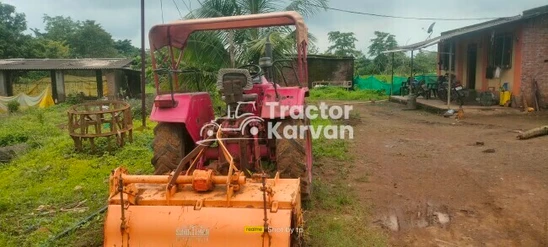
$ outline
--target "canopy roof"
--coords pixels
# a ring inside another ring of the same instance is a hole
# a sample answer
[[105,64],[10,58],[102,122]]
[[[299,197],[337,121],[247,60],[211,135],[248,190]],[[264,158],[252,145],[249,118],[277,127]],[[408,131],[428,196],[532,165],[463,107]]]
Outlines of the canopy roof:
[[0,59],[0,70],[23,70],[27,71],[36,70],[86,70],[109,69],[129,69],[133,59],[123,58],[93,58],[91,59]]
[[152,27],[149,33],[149,38],[151,50],[154,51],[166,46],[171,46],[181,48],[185,46],[186,41],[191,33],[195,31],[216,30],[239,29],[278,26],[295,25],[296,27],[297,41],[298,45],[307,40],[307,29],[302,17],[299,13],[292,11],[280,12],[261,14],[223,17],[200,19],[193,19],[176,21],[171,23],[156,25]]

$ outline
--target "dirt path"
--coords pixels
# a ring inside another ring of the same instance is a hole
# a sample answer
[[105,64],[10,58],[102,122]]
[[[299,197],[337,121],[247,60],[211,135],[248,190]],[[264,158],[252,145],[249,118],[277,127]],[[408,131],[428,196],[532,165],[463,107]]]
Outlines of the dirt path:
[[[548,246],[548,136],[524,141],[516,140],[515,129],[527,129],[548,123],[548,116],[469,116],[461,122],[420,111],[403,111],[400,105],[384,102],[375,104],[356,104],[354,108],[362,122],[354,127],[354,139],[350,145],[356,161],[352,181],[364,206],[372,208],[371,224],[384,227],[390,236],[392,246]],[[363,179],[366,173],[369,179]]]

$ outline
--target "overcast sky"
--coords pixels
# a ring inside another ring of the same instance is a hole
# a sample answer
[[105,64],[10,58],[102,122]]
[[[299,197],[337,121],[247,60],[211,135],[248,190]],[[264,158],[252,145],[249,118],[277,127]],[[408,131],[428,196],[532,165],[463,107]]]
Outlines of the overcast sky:
[[[42,18],[44,14],[55,16],[59,15],[68,16],[76,20],[95,20],[102,25],[105,30],[111,33],[114,39],[130,39],[135,46],[140,46],[140,0],[0,0],[2,2],[14,5],[17,12],[25,13],[28,27],[43,29]],[[395,0],[330,0],[329,6],[335,8],[398,16],[455,18],[500,17],[518,15],[524,10],[548,4],[546,0]],[[327,10],[305,20],[310,30],[318,39],[317,45],[322,53],[329,46],[326,34],[330,31],[353,32],[358,40],[356,46],[365,53],[375,30],[392,33],[396,35],[397,40],[400,45],[410,44],[421,41],[426,39],[428,35],[425,31],[433,21],[404,20],[399,19],[372,17]],[[180,18],[174,3],[178,6],[183,17],[191,10],[200,6],[197,0],[163,0],[163,15],[166,22]],[[146,27],[147,33],[152,25],[162,23],[161,0],[146,0]],[[434,37],[445,31],[483,21],[445,21],[437,20],[434,29]]]

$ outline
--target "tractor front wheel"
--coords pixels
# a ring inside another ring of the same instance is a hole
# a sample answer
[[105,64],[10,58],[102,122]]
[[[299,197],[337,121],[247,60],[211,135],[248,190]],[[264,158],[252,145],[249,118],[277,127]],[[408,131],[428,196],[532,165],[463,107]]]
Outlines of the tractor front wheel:
[[[277,169],[280,173],[280,178],[300,178],[301,200],[305,202],[310,200],[312,189],[312,146],[310,130],[304,131],[305,136],[300,136],[300,129],[305,126],[305,120],[284,119],[278,129],[278,133],[282,138],[276,140],[276,159]],[[297,138],[283,137],[284,129],[288,126],[293,129],[297,129],[299,133],[296,134]]]
[[173,123],[159,123],[154,129],[153,151],[154,155],[151,162],[155,169],[155,173],[156,175],[168,173],[176,169],[181,159],[187,154],[189,149],[192,148],[192,142],[183,124]]

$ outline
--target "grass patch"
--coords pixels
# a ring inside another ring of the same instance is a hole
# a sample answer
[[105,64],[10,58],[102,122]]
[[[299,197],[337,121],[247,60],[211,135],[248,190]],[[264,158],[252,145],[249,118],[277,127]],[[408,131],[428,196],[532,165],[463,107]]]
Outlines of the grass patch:
[[[125,166],[134,174],[150,174],[153,170],[150,164],[152,153],[150,145],[153,137],[152,129],[134,132],[134,142],[111,153],[104,153],[96,155],[75,152],[73,143],[66,128],[66,105],[57,105],[46,109],[32,109],[10,116],[2,115],[0,123],[0,137],[11,143],[23,141],[29,144],[30,150],[8,163],[0,165],[0,246],[43,246],[50,237],[59,233],[106,205],[108,186],[108,178],[111,170],[121,165]],[[102,225],[100,220],[83,226],[83,230],[94,234],[74,235],[62,240],[67,241],[64,245],[60,242],[49,243],[49,246],[75,246],[80,243],[84,246],[96,246],[102,244]],[[23,138],[13,138],[8,136],[27,136],[26,142]],[[80,210],[69,210],[79,203]],[[135,126],[141,125],[135,121]]]
[[[329,140],[321,137],[313,141],[314,164],[315,168],[313,183],[313,194],[310,211],[305,212],[306,226],[306,243],[310,246],[387,246],[387,238],[382,233],[367,226],[367,210],[356,199],[356,193],[350,183],[349,178],[351,171],[353,157],[349,154],[347,140]],[[311,121],[313,126],[330,124],[330,120],[322,119],[315,119]]]
[[347,90],[343,88],[337,87],[322,87],[318,88],[310,89],[310,94],[309,99],[314,100],[350,100],[348,101],[357,100],[382,100],[388,98],[383,91],[369,90]]

